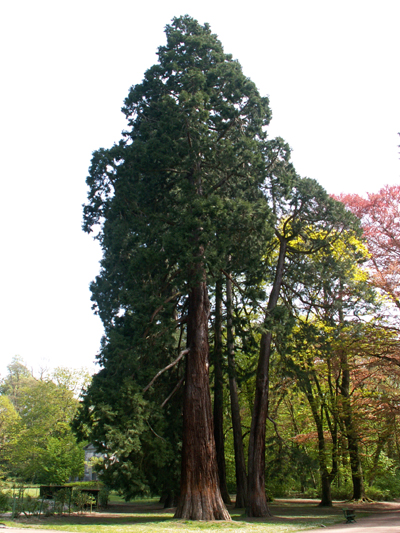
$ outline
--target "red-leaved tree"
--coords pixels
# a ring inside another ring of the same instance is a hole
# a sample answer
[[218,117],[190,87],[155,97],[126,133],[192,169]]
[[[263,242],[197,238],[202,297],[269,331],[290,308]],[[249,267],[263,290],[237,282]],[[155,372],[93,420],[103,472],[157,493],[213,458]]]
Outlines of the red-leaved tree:
[[336,198],[343,202],[360,220],[371,256],[370,263],[372,278],[374,285],[383,291],[392,299],[396,306],[400,309],[400,185],[385,186],[376,193],[368,193],[366,199],[356,194],[342,194]]

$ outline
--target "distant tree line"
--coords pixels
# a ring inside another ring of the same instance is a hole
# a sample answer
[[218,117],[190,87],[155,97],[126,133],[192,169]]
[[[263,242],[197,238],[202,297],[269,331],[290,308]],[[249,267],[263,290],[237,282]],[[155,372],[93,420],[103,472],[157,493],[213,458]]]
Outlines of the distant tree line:
[[43,372],[39,377],[34,376],[20,357],[14,357],[8,367],[8,373],[0,382],[0,477],[18,482],[58,484],[83,476],[84,468],[84,451],[82,443],[78,443],[71,424],[78,407],[78,397],[82,386],[90,380],[86,372],[57,367],[52,373]]

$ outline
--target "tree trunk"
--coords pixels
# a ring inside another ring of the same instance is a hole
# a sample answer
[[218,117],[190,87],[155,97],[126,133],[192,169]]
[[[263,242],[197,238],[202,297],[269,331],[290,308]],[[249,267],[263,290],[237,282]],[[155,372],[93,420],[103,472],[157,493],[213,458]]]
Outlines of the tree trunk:
[[359,450],[358,441],[351,412],[350,403],[350,399],[344,399],[344,409],[345,413],[344,418],[350,461],[353,489],[353,493],[352,500],[363,500],[365,497],[363,474],[361,460]]
[[228,351],[228,361],[229,381],[231,404],[231,411],[234,442],[236,482],[236,497],[235,508],[247,508],[247,478],[243,442],[240,409],[238,397],[234,351],[233,325],[232,314],[232,284],[230,278],[227,276],[226,285],[227,313],[227,329]]
[[218,474],[213,427],[211,401],[209,385],[209,356],[208,333],[209,303],[203,267],[199,264],[196,268],[199,281],[197,285],[192,288],[189,294],[189,299],[187,325],[187,339],[189,351],[187,357],[183,413],[183,441],[182,456],[181,489],[179,502],[174,518],[183,518],[193,520],[230,520],[229,514],[223,502],[219,486]]
[[350,372],[346,353],[343,350],[340,355],[342,370],[342,378],[340,386],[340,393],[342,397],[343,420],[345,425],[352,477],[353,489],[353,500],[361,500],[365,498],[365,494],[363,478],[363,474],[358,442],[358,437],[352,415],[352,407],[350,401]]
[[216,284],[216,308],[214,328],[215,332],[214,349],[214,432],[220,488],[222,497],[225,504],[230,504],[231,502],[226,482],[226,469],[224,445],[223,416],[223,385],[222,358],[222,280],[218,280]]
[[270,348],[272,334],[270,332],[262,334],[259,361],[257,371],[255,399],[252,417],[249,445],[248,476],[248,493],[247,516],[254,517],[270,516],[265,491],[265,444],[266,422],[268,414],[268,400],[269,368]]
[[321,474],[321,502],[319,503],[319,507],[332,507],[332,498],[331,489],[332,477],[328,471],[322,471]]
[[[266,422],[268,415],[269,364],[270,358],[272,335],[271,331],[262,333],[259,359],[257,368],[255,396],[249,442],[248,469],[248,493],[247,516],[254,517],[270,516],[265,491],[265,442]],[[280,240],[280,246],[278,262],[274,281],[267,308],[266,320],[269,314],[273,311],[277,304],[282,283],[287,246],[286,240],[278,235]]]
[[316,426],[318,438],[318,448],[319,452],[318,454],[321,483],[321,501],[319,504],[320,507],[332,507],[331,484],[333,476],[329,474],[327,463],[327,457],[323,424],[323,412],[321,409],[321,416],[319,414],[316,401],[312,392],[312,387],[308,378],[305,378],[307,396]]

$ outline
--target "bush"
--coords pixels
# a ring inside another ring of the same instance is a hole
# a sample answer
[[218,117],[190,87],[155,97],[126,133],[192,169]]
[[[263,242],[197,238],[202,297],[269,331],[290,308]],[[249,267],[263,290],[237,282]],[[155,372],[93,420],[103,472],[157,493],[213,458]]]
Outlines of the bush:
[[352,498],[353,491],[353,487],[352,482],[350,478],[344,479],[342,475],[341,481],[338,485],[337,481],[332,483],[331,488],[332,500],[348,500]]
[[10,501],[10,495],[9,491],[0,490],[0,514],[2,514],[11,510]]
[[90,510],[92,510],[92,506],[97,503],[95,499],[91,494],[83,492],[79,490],[73,492],[73,502],[76,507],[78,512],[83,513],[85,509],[89,508],[90,506]]
[[390,458],[385,454],[381,452],[378,463],[376,464],[374,469],[366,472],[366,484],[370,485],[366,489],[366,495],[372,499],[379,500],[385,499],[388,500],[400,497],[400,471],[397,463],[394,459]]
[[99,493],[98,498],[98,504],[99,506],[104,508],[108,507],[109,497],[109,489],[105,487],[102,487]]
[[293,483],[291,479],[287,480],[283,480],[282,478],[276,478],[271,480],[271,479],[267,480],[265,486],[266,492],[270,498],[279,498],[286,497],[289,495],[294,483]]
[[22,512],[27,516],[32,515],[34,516],[39,514],[40,512],[40,500],[36,499],[29,495],[28,495],[21,501],[20,512]]
[[389,489],[384,489],[374,486],[370,487],[366,487],[366,496],[371,499],[377,501],[389,501],[393,499],[393,497],[392,497]]
[[63,513],[67,506],[70,513],[71,495],[72,488],[68,487],[66,487],[66,488],[58,490],[55,495],[54,500],[54,511],[60,513],[58,514],[63,514]]
[[317,488],[309,487],[307,488],[306,488],[303,494],[298,494],[297,497],[301,497],[300,496],[307,499],[317,499],[321,496],[320,492]]

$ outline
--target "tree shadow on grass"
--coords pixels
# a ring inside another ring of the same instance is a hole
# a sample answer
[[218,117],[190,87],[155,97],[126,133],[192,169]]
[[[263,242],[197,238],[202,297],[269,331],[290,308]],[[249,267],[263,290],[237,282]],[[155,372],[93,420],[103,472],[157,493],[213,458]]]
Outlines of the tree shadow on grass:
[[[141,525],[148,526],[153,523],[155,529],[163,523],[170,522],[171,527],[175,524],[183,521],[173,519],[175,509],[164,509],[160,503],[152,501],[153,502],[133,502],[127,503],[123,502],[110,505],[107,509],[92,513],[64,515],[63,516],[20,518],[17,523],[35,525],[50,526],[54,528],[83,525],[92,526],[130,526]],[[319,524],[323,519],[324,525],[332,524],[342,519],[342,512],[343,502],[338,502],[329,508],[321,508],[317,506],[318,501],[276,500],[269,505],[273,517],[255,518],[249,518],[245,516],[244,509],[234,509],[232,504],[228,508],[234,522],[225,524],[228,528],[241,523],[243,527],[247,523],[271,525],[286,524],[292,526],[296,525],[303,526],[307,524],[312,527]]]

